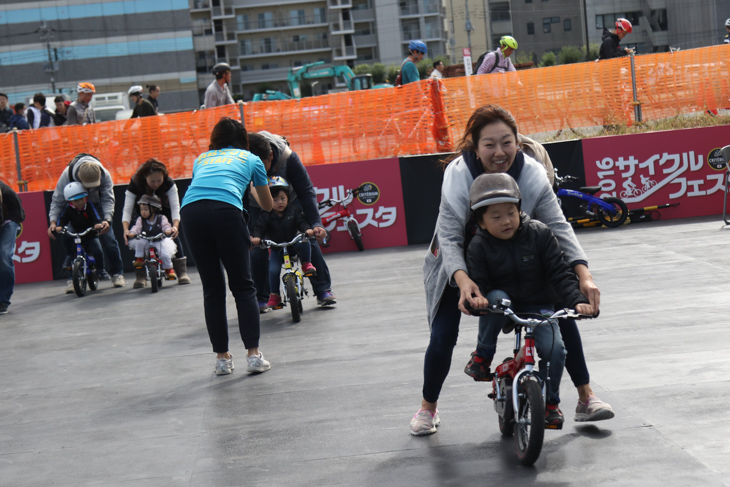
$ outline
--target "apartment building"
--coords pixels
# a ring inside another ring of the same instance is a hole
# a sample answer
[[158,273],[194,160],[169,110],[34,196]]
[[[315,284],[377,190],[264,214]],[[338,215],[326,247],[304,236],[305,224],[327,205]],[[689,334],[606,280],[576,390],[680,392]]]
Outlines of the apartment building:
[[74,100],[78,81],[92,82],[99,92],[126,92],[132,84],[161,86],[160,111],[171,111],[195,108],[198,102],[192,31],[188,0],[166,0],[158,3],[145,0],[62,0],[46,2],[5,1],[0,4],[0,92],[8,93],[11,103],[23,101],[37,92],[49,94],[63,92]]
[[[359,63],[371,63],[399,64],[407,53],[407,43],[413,39],[420,39],[427,43],[430,54],[444,54],[446,37],[443,8],[440,0],[190,0],[193,40],[200,97],[213,78],[208,74],[215,63],[226,62],[232,66],[232,88],[234,93],[242,93],[244,100],[250,100],[254,93],[267,89],[278,90],[288,93],[286,78],[291,68],[320,61],[327,65],[346,65],[353,67]],[[344,88],[333,78],[317,80],[312,89],[314,95]]]

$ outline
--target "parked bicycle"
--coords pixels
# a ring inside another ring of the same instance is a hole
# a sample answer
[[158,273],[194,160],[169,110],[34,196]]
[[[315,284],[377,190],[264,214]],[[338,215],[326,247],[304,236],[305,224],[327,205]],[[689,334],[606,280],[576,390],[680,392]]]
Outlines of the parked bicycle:
[[[494,400],[494,409],[498,414],[499,429],[503,436],[513,436],[516,428],[515,445],[518,458],[523,465],[532,465],[539,457],[543,444],[545,428],[558,429],[545,425],[545,413],[546,383],[535,370],[536,343],[534,333],[535,327],[549,325],[551,321],[561,318],[590,318],[589,316],[581,315],[570,309],[559,309],[549,317],[529,318],[519,318],[511,308],[511,300],[502,299],[485,309],[475,309],[467,304],[467,309],[473,314],[477,315],[489,312],[501,313],[508,317],[514,324],[505,325],[504,333],[514,330],[515,337],[513,357],[508,357],[496,368],[492,384],[493,388],[488,397]],[[545,377],[549,377],[549,370],[545,370]],[[524,329],[524,344],[521,342]]]
[[289,254],[289,248],[307,238],[305,234],[299,233],[289,242],[278,243],[270,240],[262,240],[261,246],[264,248],[280,248],[283,252],[283,265],[284,273],[281,277],[283,285],[281,296],[283,306],[289,305],[291,312],[293,321],[297,323],[301,321],[301,313],[303,313],[303,306],[302,302],[303,298],[309,294],[304,285],[304,275],[298,265],[294,266],[292,262],[297,262],[299,261]]
[[[165,280],[165,274],[161,264],[160,258],[157,254],[157,249],[152,245],[148,245],[144,253],[144,262],[143,266],[146,271],[146,278],[151,282],[151,293],[157,293]],[[146,240],[151,243],[153,242],[160,241],[168,236],[161,232],[154,236],[148,237],[144,231],[140,234],[129,238],[133,239],[136,238]]]
[[554,187],[559,201],[562,205],[561,197],[570,197],[580,199],[579,207],[582,214],[592,219],[596,219],[602,224],[608,227],[617,227],[622,225],[627,219],[629,212],[627,206],[621,199],[614,197],[599,198],[594,195],[603,189],[599,186],[582,187],[578,190],[568,189],[562,188],[564,183],[578,181],[578,178],[573,176],[558,176],[558,170],[555,168],[555,180]]
[[82,243],[82,237],[89,235],[96,231],[92,226],[82,232],[76,233],[69,231],[68,227],[64,226],[57,232],[61,234],[66,234],[74,238],[74,243],[76,247],[76,256],[73,261],[72,266],[72,280],[75,293],[80,297],[86,296],[87,288],[93,291],[98,288],[99,277],[97,271],[96,261],[92,255],[88,254],[87,250]]
[[[360,192],[364,190],[362,184],[360,187],[347,190],[344,198],[338,200],[332,199],[324,200],[318,204],[320,210],[326,208],[332,208],[339,205],[341,209],[331,214],[326,213],[322,217],[322,222],[324,226],[341,219],[345,221],[347,230],[351,238],[355,243],[359,251],[363,251],[364,247],[362,239],[362,235],[359,223],[354,217],[348,206],[352,204],[354,198]],[[322,243],[324,247],[328,247],[331,235],[328,231]]]

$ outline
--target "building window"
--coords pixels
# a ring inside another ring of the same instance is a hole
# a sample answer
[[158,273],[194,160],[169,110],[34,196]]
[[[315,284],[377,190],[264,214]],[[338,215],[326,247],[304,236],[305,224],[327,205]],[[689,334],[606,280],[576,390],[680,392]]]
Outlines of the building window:
[[239,14],[237,15],[237,19],[238,31],[242,31],[250,29],[249,21],[248,16],[247,14]]
[[305,25],[305,12],[302,8],[301,10],[290,10],[290,25],[294,26],[301,25]]
[[668,31],[667,10],[665,9],[658,9],[656,10],[652,10],[651,13],[653,20],[655,20],[659,26],[660,31]]
[[261,65],[261,69],[263,70],[276,69],[278,68],[278,64],[276,63],[266,63]]
[[550,33],[551,31],[551,18],[549,17],[547,18],[543,18],[543,32],[546,33]]
[[532,0],[525,0],[525,3],[532,3]]
[[506,21],[510,21],[510,7],[509,3],[498,3],[492,5],[489,12],[490,18],[492,22]]
[[325,8],[314,8],[314,15],[315,23],[327,23],[326,10]]
[[570,31],[572,30],[571,19],[566,19],[563,21],[564,31]]
[[273,16],[273,12],[264,12],[258,14],[258,28],[270,28],[274,27]]
[[253,54],[253,52],[251,46],[251,42],[250,38],[245,40],[241,40],[239,43],[240,53],[240,55],[248,55]]
[[534,23],[533,22],[529,22],[528,24],[527,22],[527,34],[530,35],[534,35],[535,31]]

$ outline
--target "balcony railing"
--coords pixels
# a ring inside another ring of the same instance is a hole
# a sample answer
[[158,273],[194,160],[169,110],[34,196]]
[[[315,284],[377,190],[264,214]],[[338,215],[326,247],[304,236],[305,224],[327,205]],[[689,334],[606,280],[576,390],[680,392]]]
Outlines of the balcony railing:
[[344,21],[333,22],[330,26],[332,33],[354,33],[353,22],[350,20],[342,20]]
[[189,6],[191,10],[199,10],[206,9],[210,8],[210,1],[208,0],[189,0]]
[[402,38],[405,39],[419,39],[423,36],[421,36],[421,32],[419,28],[403,28],[402,31]]
[[328,0],[327,4],[329,8],[351,8],[352,6],[352,1],[350,0]]
[[424,0],[423,5],[423,12],[426,14],[435,14],[440,13],[440,6],[438,2],[432,1],[428,1]]
[[236,35],[235,33],[225,32],[216,32],[215,35],[215,42],[217,43],[236,42]]
[[212,10],[212,17],[234,17],[234,11],[233,7],[226,7],[214,6]]
[[333,49],[333,57],[335,60],[346,59],[356,59],[357,55],[355,46],[347,46],[344,48],[337,48]]
[[240,44],[240,55],[245,56],[249,55],[251,56],[267,54],[293,52],[322,49],[329,49],[330,46],[327,40],[319,40],[297,41],[285,41],[273,42],[269,44],[261,44],[253,46],[248,46],[245,44]]
[[255,19],[250,19],[244,22],[240,22],[236,25],[239,31],[243,31],[269,29],[276,29],[290,27],[297,27],[322,24],[328,24],[326,16],[318,15],[310,15],[295,18],[287,17],[280,17],[273,19],[263,19],[259,20]]
[[400,10],[400,15],[404,16],[411,15],[416,15],[420,14],[420,11],[417,3],[413,3],[411,4],[401,5]]

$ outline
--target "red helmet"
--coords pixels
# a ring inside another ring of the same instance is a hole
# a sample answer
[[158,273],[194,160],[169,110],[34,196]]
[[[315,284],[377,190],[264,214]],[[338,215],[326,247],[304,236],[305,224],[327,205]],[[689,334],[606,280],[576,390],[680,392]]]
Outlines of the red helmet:
[[629,20],[622,18],[617,19],[617,20],[615,24],[617,29],[620,29],[628,33],[631,33],[633,29],[631,24]]

